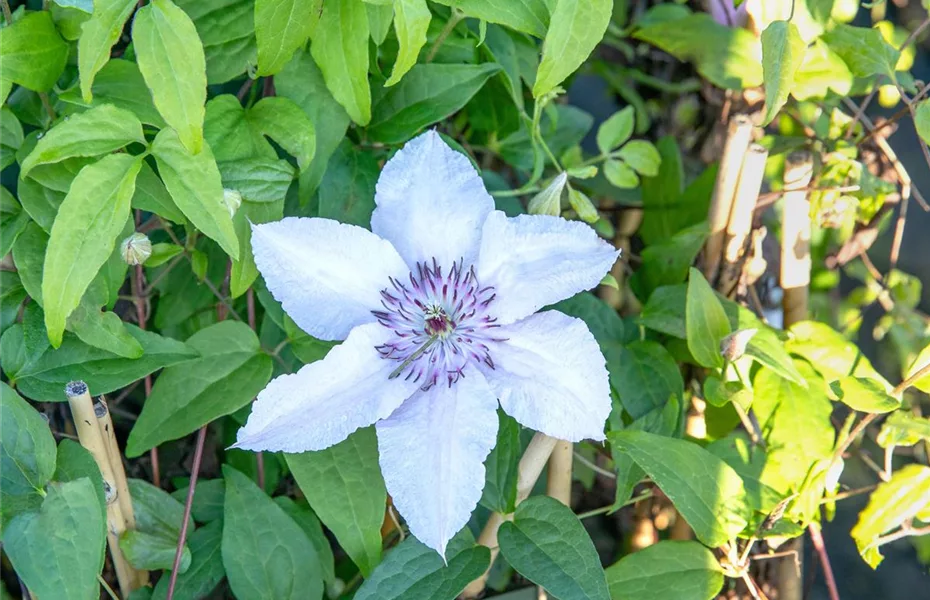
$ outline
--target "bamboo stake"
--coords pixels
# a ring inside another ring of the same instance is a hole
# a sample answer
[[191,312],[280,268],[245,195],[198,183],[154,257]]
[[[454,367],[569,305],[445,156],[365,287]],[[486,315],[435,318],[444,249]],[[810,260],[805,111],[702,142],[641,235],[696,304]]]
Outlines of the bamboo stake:
[[547,495],[570,507],[571,503],[571,492],[573,457],[574,448],[572,443],[564,440],[558,440],[552,452],[548,462]]
[[[517,505],[528,497],[559,440],[541,433],[536,433],[526,450],[518,465],[517,491],[515,503]],[[478,578],[467,585],[460,596],[466,599],[477,598],[484,591],[490,570],[499,552],[497,534],[502,522],[513,520],[513,514],[504,515],[495,511],[490,517],[479,537],[478,544],[488,547],[491,553],[491,559],[488,569]]]
[[[111,416],[104,398],[100,396],[93,406],[99,428],[105,442],[107,454],[115,479],[118,502],[128,530],[136,530],[136,524],[130,491],[121,453],[116,439],[115,432]],[[149,583],[149,571],[133,569],[135,577],[135,588],[144,587]]]
[[782,304],[784,313],[783,323],[786,329],[795,323],[806,319],[808,315],[808,299],[811,267],[810,246],[811,231],[810,204],[805,189],[809,185],[812,175],[813,162],[810,152],[794,152],[787,157],[785,168],[784,181],[786,192],[783,197],[780,285],[784,291]]
[[117,481],[108,456],[106,442],[98,425],[93,403],[87,385],[82,381],[73,381],[66,385],[65,390],[80,443],[93,457],[102,475],[106,495],[107,535],[111,555],[122,597],[128,597],[132,590],[136,578],[133,569],[123,555],[119,547],[119,538],[127,529],[125,517],[121,509]]
[[740,278],[747,241],[751,234],[754,211],[764,178],[765,166],[769,151],[761,145],[751,144],[745,153],[726,228],[726,242],[724,248],[724,262],[717,287],[722,292],[731,297],[735,291]]
[[753,125],[751,119],[746,115],[737,115],[729,122],[727,139],[723,149],[709,211],[709,236],[705,244],[703,262],[703,273],[708,281],[713,283],[716,279],[720,263],[726,228],[738,182],[744,156],[750,144]]

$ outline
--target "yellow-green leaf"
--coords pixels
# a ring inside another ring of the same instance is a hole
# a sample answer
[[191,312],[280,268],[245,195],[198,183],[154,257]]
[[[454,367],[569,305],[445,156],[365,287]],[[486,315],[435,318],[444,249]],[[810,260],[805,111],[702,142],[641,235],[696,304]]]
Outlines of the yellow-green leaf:
[[371,93],[368,80],[369,55],[368,48],[369,27],[367,13],[364,3],[357,0],[328,0],[324,3],[319,24],[312,35],[311,55],[322,72],[327,87],[339,104],[343,106],[354,122],[364,126],[371,120]]
[[190,153],[198,154],[203,146],[203,126],[205,110],[207,78],[204,50],[194,24],[185,12],[168,0],[154,0],[139,10],[134,19],[132,35],[139,68],[151,92],[156,107],[168,125],[175,129],[180,140]]
[[420,52],[427,40],[427,32],[431,19],[431,15],[425,0],[394,0],[394,26],[399,46],[398,54],[390,77],[384,85],[389,86],[396,84],[415,63]]
[[260,76],[272,75],[280,71],[291,58],[296,50],[305,44],[320,19],[323,0],[255,0],[255,34],[257,45],[258,66],[257,73]]
[[550,25],[544,42],[542,57],[533,88],[533,96],[537,98],[551,91],[560,84],[584,62],[604,35],[613,10],[613,2],[609,0],[559,0],[553,12]]
[[801,37],[796,25],[786,21],[773,21],[761,34],[764,87],[766,96],[763,126],[771,122],[785,103],[793,86],[795,74],[805,59],[806,44]]
[[878,549],[880,544],[879,538],[920,513],[930,505],[930,467],[918,464],[910,464],[895,472],[890,481],[881,483],[871,495],[867,506],[859,515],[858,521],[850,532],[863,558],[874,570],[884,558]]
[[95,0],[92,17],[82,24],[82,33],[78,43],[78,63],[81,93],[84,101],[88,103],[92,102],[92,86],[97,73],[105,66],[110,58],[110,49],[117,41],[129,16],[138,3],[134,0]]
[[201,153],[191,154],[185,147],[174,130],[166,128],[157,135],[152,145],[152,152],[156,159],[163,180],[176,205],[197,228],[220,245],[234,260],[239,257],[239,247],[229,210],[224,201],[221,177],[209,145],[204,141]]
[[34,148],[21,163],[21,176],[26,176],[35,166],[59,162],[72,157],[84,157],[102,155],[123,147],[132,142],[145,143],[141,122],[133,113],[110,105],[104,105],[73,116],[55,126],[39,139]]
[[700,271],[691,267],[687,291],[685,311],[686,315],[685,322],[688,348],[695,359],[700,365],[711,368],[720,368],[724,362],[720,350],[720,341],[730,333],[730,325],[725,312],[716,295]]
[[117,238],[130,216],[130,203],[134,192],[136,177],[141,167],[142,159],[128,154],[111,154],[81,170],[75,179],[59,210],[51,230],[43,270],[42,291],[45,313],[45,322],[50,342],[56,348],[60,346],[67,318],[78,305],[86,289],[114,250]]
[[40,11],[27,14],[10,25],[0,29],[0,58],[2,62],[3,80],[13,82],[35,91],[44,92],[52,88],[64,69],[67,61],[69,46],[60,36],[48,11]]

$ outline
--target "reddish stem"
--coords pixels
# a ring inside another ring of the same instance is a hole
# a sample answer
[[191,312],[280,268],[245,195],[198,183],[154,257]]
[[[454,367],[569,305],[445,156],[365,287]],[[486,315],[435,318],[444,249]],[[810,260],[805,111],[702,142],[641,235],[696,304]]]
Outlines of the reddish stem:
[[184,510],[183,519],[169,582],[166,600],[172,600],[177,581],[178,571],[187,535],[188,523],[190,519],[196,484],[201,465],[207,430],[206,424],[198,432],[189,485]]
[[[145,330],[147,327],[147,313],[145,305],[145,279],[143,267],[141,264],[135,266],[135,285],[134,294],[136,298],[137,319],[140,329]],[[152,467],[152,474],[153,484],[157,487],[161,487],[158,449],[157,446],[151,449],[150,454],[150,459]],[[145,399],[147,400],[152,391],[152,382],[151,375],[145,375],[144,382]],[[141,226],[141,210],[137,209],[135,212],[135,224],[137,231]]]
[[830,600],[839,600],[839,595],[833,571],[821,532],[819,528],[816,524],[811,524],[808,529],[814,548],[818,555],[823,569],[827,587],[829,592]]

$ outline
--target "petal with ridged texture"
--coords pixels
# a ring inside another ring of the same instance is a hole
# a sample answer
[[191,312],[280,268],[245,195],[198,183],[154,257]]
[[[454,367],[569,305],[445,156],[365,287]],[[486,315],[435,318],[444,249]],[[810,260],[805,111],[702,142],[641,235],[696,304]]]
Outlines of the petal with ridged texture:
[[376,321],[370,311],[382,308],[380,291],[390,286],[389,277],[406,278],[410,270],[389,242],[362,228],[328,219],[289,217],[279,221],[252,226],[252,244],[256,264],[272,294],[301,329],[318,338],[326,340],[342,340],[354,326]]
[[376,189],[376,208],[372,216],[372,230],[391,242],[412,269],[419,262],[436,260],[444,268],[449,268],[460,258],[469,266],[477,255],[483,223],[494,207],[493,200],[486,190],[480,177],[467,157],[449,147],[435,131],[428,131],[410,141],[387,162],[379,178]]
[[523,215],[510,219],[498,210],[488,217],[483,229],[481,248],[477,268],[478,279],[483,285],[495,287],[496,295],[493,312],[501,323],[509,323],[532,314],[541,308],[595,287],[608,272],[619,255],[619,251],[602,239],[586,224],[557,217],[541,215]]
[[413,535],[419,540],[443,555],[448,541],[466,525],[481,496],[485,481],[484,462],[496,442],[498,424],[496,396],[481,373],[469,368],[462,378],[453,385],[436,385],[413,396],[388,418],[376,425],[381,467],[387,489]]
[[397,363],[382,358],[375,347],[383,343],[390,332],[377,323],[362,325],[352,330],[345,341],[331,350],[323,359],[306,365],[294,374],[283,375],[275,379],[258,395],[246,425],[238,431],[236,448],[260,451],[281,451],[291,453],[321,450],[340,442],[357,429],[386,418],[417,390],[417,385],[402,378],[388,379]]
[[491,351],[494,367],[480,366],[492,388],[497,394],[503,409],[524,426],[560,439],[575,442],[585,439],[604,440],[604,425],[612,407],[605,360],[594,338],[583,321],[553,310],[543,312],[498,329],[495,335],[506,340],[495,344]]

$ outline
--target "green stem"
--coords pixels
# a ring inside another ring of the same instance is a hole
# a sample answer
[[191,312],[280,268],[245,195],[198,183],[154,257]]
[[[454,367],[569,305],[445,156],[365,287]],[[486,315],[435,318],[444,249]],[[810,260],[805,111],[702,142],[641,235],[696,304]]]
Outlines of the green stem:
[[438,36],[426,57],[425,62],[430,63],[434,59],[440,48],[446,39],[451,33],[460,21],[464,19],[466,15],[457,9],[453,9],[452,13],[445,26]]

